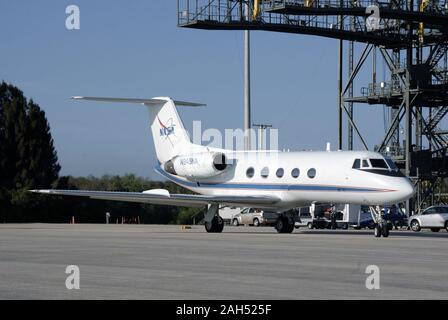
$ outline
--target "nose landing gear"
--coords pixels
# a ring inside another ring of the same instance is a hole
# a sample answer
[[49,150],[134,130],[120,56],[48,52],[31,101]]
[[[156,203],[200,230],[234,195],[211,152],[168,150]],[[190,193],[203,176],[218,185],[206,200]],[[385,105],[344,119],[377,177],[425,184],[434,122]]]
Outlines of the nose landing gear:
[[386,238],[389,236],[389,227],[387,222],[383,217],[379,206],[373,207],[375,206],[370,206],[370,211],[372,218],[375,223],[374,232],[375,237],[380,237],[382,236]]

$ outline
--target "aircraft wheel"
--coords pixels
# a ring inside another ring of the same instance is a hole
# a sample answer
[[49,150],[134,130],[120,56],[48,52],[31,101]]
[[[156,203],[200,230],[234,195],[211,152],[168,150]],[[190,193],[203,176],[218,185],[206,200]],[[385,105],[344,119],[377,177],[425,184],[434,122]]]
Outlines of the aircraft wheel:
[[223,230],[224,226],[224,222],[222,218],[218,216],[215,216],[212,220],[211,222],[206,222],[205,224],[205,228],[208,233],[221,233]]
[[285,231],[286,219],[283,217],[279,217],[277,220],[275,227],[278,233],[284,233]]
[[287,226],[285,233],[292,233],[294,229],[294,224],[288,223]]
[[215,227],[212,221],[210,222],[205,222],[204,227],[205,225],[205,228],[208,233],[212,233],[216,231],[214,231],[215,229]]
[[221,233],[223,229],[224,231],[224,222],[223,218],[219,217],[215,217],[215,218],[217,221],[215,232],[220,233]]
[[377,224],[374,229],[374,233],[375,237],[381,237],[382,230],[380,229],[382,229],[380,225],[378,224]]
[[389,231],[390,231],[388,226],[386,224],[385,228],[383,225],[382,230],[382,236],[384,237],[388,237],[389,235]]

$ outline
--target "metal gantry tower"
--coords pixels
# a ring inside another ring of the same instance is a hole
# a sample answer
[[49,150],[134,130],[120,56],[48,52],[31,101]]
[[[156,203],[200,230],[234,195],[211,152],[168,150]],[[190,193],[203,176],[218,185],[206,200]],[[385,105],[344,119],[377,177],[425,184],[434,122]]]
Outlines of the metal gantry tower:
[[[443,179],[448,178],[448,133],[446,121],[448,110],[448,5],[447,0],[387,0],[383,1],[361,0],[178,0],[178,25],[182,27],[215,30],[256,30],[320,36],[339,40],[339,61],[337,106],[338,110],[338,141],[341,148],[352,149],[355,142],[368,149],[360,127],[356,120],[356,105],[376,105],[388,107],[390,119],[383,137],[373,149],[393,158],[402,170],[415,181],[418,192],[413,202],[407,204],[408,212],[415,211],[434,202],[447,202],[447,198],[443,198]],[[343,145],[343,116],[349,121],[346,128],[347,146]],[[377,66],[380,61],[387,67],[380,82]],[[360,76],[370,74],[371,83],[358,84]],[[354,92],[354,83],[362,87],[359,93]],[[370,56],[372,69],[365,67]],[[343,64],[345,54],[347,63]]]

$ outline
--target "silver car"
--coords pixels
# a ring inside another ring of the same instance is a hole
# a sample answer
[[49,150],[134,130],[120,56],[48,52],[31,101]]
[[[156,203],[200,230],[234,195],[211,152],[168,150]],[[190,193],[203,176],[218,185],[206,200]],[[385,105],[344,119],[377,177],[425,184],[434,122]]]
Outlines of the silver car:
[[266,225],[272,225],[276,223],[278,217],[277,213],[264,211],[252,208],[244,208],[240,213],[235,215],[232,219],[232,225],[236,226],[241,225],[251,225],[255,226]]
[[421,214],[414,215],[409,218],[410,222],[410,226],[413,231],[417,232],[424,228],[428,228],[432,230],[430,231],[437,232],[441,230],[439,229],[445,228],[448,232],[448,206],[432,206],[423,211]]

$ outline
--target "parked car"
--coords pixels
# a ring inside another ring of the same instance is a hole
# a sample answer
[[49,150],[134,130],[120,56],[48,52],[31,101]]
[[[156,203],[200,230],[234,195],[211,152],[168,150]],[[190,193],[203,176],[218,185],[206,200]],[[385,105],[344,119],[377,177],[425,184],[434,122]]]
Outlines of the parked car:
[[[385,206],[381,211],[383,219],[387,221],[387,225],[389,230],[393,229],[395,226],[395,229],[408,226],[408,221],[407,217],[399,207],[395,205],[390,206]],[[354,229],[360,229],[364,228],[373,229],[375,228],[375,223],[370,212],[370,209],[366,206],[362,206],[361,208],[359,224],[352,225]]]
[[365,211],[361,211],[359,220],[360,219],[358,224],[353,225],[353,228],[357,230],[366,228],[370,229],[374,229],[375,228],[375,224],[374,220],[373,220],[370,212],[363,210]]
[[309,207],[306,207],[302,208],[297,208],[296,210],[297,216],[297,220],[295,223],[295,227],[296,229],[302,227],[307,227],[310,229],[314,228],[313,227],[313,218],[310,212]]
[[407,217],[401,209],[395,205],[391,205],[393,206],[388,206],[384,207],[384,213],[383,218],[392,224],[390,225],[396,228],[395,229],[408,226],[408,219]]
[[448,232],[448,206],[433,206],[428,208],[421,213],[416,215],[414,215],[409,218],[410,222],[410,226],[413,231],[417,232],[424,228],[429,228],[431,231],[436,232],[440,231],[440,229],[445,228]]
[[268,225],[274,225],[276,222],[278,217],[278,213],[272,212],[264,211],[252,208],[244,208],[240,213],[235,215],[232,220],[232,225],[236,226],[241,225],[251,225],[255,226]]

